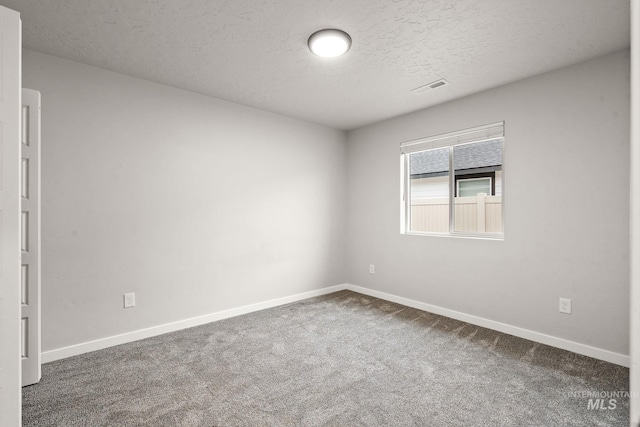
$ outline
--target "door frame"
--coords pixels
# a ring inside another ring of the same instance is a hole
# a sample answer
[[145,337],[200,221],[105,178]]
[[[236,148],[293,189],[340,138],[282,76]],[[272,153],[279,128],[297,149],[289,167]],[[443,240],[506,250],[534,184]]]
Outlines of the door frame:
[[21,376],[20,353],[21,342],[20,329],[20,240],[20,142],[21,82],[21,27],[20,14],[0,5],[0,194],[0,232],[1,236],[0,253],[0,416],[0,426],[21,426]]

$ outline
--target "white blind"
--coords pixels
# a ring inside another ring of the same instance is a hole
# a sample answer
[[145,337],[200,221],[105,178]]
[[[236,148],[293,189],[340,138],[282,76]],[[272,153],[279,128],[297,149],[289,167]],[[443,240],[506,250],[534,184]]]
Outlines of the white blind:
[[405,142],[401,143],[400,147],[401,153],[405,154],[437,148],[497,138],[504,136],[504,122],[500,122],[491,124],[454,132],[434,136]]

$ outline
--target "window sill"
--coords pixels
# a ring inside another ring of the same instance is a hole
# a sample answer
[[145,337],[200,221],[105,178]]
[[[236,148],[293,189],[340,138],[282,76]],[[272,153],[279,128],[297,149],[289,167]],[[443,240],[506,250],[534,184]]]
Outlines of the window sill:
[[437,233],[415,232],[411,231],[409,232],[401,232],[401,234],[406,235],[412,236],[433,237],[438,237],[453,238],[464,239],[485,240],[500,241],[504,241],[504,234],[485,234],[481,235],[477,234],[453,233]]

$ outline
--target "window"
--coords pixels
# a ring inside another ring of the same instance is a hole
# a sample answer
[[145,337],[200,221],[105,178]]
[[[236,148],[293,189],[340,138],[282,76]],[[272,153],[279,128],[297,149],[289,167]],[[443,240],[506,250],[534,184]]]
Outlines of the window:
[[456,176],[456,197],[467,197],[476,196],[481,193],[484,193],[486,195],[493,195],[492,188],[492,177],[476,178],[462,178],[458,179]]
[[401,144],[402,186],[402,233],[431,234],[499,238],[503,238],[503,203],[502,190],[504,185],[503,166],[504,122],[489,125]]

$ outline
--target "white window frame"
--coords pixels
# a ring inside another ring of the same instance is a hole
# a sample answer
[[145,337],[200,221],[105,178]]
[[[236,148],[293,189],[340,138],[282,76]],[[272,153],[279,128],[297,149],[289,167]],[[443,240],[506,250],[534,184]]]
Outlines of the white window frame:
[[[401,201],[401,234],[427,236],[438,236],[496,240],[504,240],[505,220],[505,194],[504,187],[505,175],[504,122],[495,123],[420,139],[400,143]],[[496,233],[480,232],[476,233],[455,231],[455,191],[456,187],[455,172],[453,162],[453,150],[455,146],[494,140],[500,139],[502,144],[501,189],[502,202],[501,206],[502,214],[502,232]],[[411,222],[410,171],[410,154],[445,147],[449,148],[449,232],[430,232],[414,231],[410,229]]]

